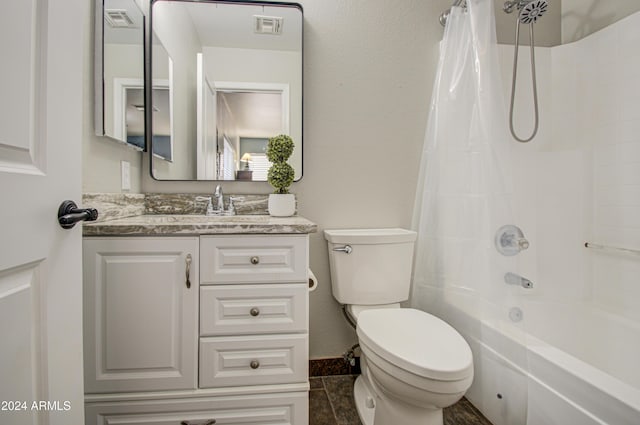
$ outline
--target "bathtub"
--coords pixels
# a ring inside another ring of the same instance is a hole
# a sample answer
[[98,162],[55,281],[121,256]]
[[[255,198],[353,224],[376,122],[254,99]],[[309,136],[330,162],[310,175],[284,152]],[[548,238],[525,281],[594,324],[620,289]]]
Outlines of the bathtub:
[[[475,328],[475,334],[463,332],[473,350],[476,372],[474,383],[466,397],[477,406],[494,425],[594,425],[599,424],[622,425],[640,425],[640,387],[639,383],[640,361],[640,333],[633,323],[620,320],[603,312],[574,311],[569,314],[566,308],[558,308],[555,314],[547,307],[537,309],[535,303],[522,307],[523,321],[514,324],[507,320],[482,320]],[[623,341],[624,347],[615,348]]]
[[640,330],[635,322],[623,320],[616,316],[592,309],[577,310],[558,305],[555,309],[533,303],[520,305],[523,320],[516,322],[510,321],[507,307],[498,316],[506,319],[493,318],[477,320],[477,317],[488,317],[486,305],[482,316],[478,302],[464,296],[447,294],[437,310],[442,312],[441,316],[459,330],[470,344],[474,355],[475,380],[466,397],[495,425],[640,425]]

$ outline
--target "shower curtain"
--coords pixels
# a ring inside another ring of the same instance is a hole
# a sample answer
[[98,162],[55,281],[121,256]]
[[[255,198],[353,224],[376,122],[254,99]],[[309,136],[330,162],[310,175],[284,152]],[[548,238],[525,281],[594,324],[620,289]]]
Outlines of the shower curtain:
[[[426,132],[413,217],[413,229],[418,232],[413,275],[412,306],[443,318],[466,337],[474,351],[476,376],[480,371],[477,349],[471,339],[481,341],[485,337],[483,323],[492,320],[518,320],[517,294],[504,282],[506,272],[517,272],[517,258],[499,255],[494,242],[496,232],[502,225],[513,224],[511,177],[508,130],[498,56],[494,17],[493,0],[467,0],[465,9],[453,7],[449,15],[440,47],[440,57]],[[515,355],[526,356],[524,351]]]

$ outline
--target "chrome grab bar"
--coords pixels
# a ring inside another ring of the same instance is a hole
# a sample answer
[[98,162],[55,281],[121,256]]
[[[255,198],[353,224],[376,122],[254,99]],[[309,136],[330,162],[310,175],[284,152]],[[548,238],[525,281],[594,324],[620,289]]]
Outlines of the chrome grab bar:
[[640,250],[636,249],[616,247],[587,242],[584,243],[585,248],[589,248],[606,251],[610,251],[623,253],[639,255],[640,254]]

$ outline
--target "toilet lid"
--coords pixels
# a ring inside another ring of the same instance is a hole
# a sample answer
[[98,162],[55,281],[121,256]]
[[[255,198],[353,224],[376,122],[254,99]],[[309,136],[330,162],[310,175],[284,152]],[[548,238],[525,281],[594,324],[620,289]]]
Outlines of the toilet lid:
[[469,346],[462,336],[451,326],[437,317],[416,309],[403,308],[399,309],[383,309],[362,311],[358,317],[357,326],[357,333],[361,342],[389,362],[405,370],[424,377],[446,381],[453,381],[468,378],[472,373],[472,354]]

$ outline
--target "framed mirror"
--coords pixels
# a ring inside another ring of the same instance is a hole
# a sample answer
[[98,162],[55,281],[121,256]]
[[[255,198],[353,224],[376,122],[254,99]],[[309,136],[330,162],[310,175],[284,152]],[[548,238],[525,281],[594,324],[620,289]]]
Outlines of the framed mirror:
[[136,0],[95,0],[95,78],[94,82],[95,116],[95,133],[128,145],[143,151],[145,146],[144,117],[144,49],[145,17]]
[[[150,26],[147,37],[147,86],[159,87],[156,83],[167,79],[169,106],[161,107],[152,92],[147,94],[148,103],[154,105],[145,112],[147,127],[153,130],[145,137],[155,153],[150,156],[152,177],[158,180],[221,180],[266,181],[269,167],[265,152],[268,139],[283,133],[291,136],[295,144],[294,152],[289,161],[295,171],[295,181],[302,177],[302,49],[303,11],[300,5],[292,3],[229,1],[152,0],[150,12]],[[160,115],[165,107],[169,112],[168,128],[159,126]],[[170,146],[170,160],[160,154],[159,144]]]

